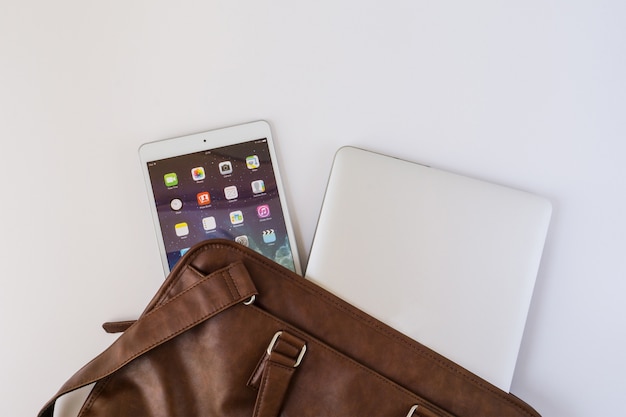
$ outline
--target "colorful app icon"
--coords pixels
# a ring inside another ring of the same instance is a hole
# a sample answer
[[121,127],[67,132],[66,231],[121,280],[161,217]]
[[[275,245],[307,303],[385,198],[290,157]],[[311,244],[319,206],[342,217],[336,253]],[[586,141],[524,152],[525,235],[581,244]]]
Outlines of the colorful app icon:
[[191,170],[191,173],[193,180],[198,181],[205,179],[205,171],[203,167],[196,167]]
[[266,218],[270,216],[270,210],[269,205],[266,204],[264,205],[257,206],[257,213],[259,218]]
[[224,190],[225,198],[229,200],[236,199],[238,196],[238,191],[236,186],[227,186],[229,187],[225,187]]
[[232,173],[233,172],[232,163],[229,161],[225,161],[220,163],[219,164],[219,170],[222,175],[227,175]]
[[182,209],[183,205],[183,203],[181,199],[177,198],[173,199],[172,199],[170,203],[170,206],[173,211],[178,211]]
[[185,255],[189,250],[191,248],[187,247],[189,248],[184,248],[179,251],[181,257]]
[[251,183],[253,193],[256,194],[262,193],[265,192],[265,185],[263,180],[256,180]]
[[242,245],[246,247],[249,247],[249,240],[247,236],[246,235],[243,235],[235,237],[235,242]]
[[207,205],[211,203],[211,200],[209,192],[201,192],[197,194],[197,199],[198,205],[203,206]]
[[189,233],[188,223],[183,222],[175,225],[175,229],[176,235],[180,237],[187,236]]
[[207,231],[216,229],[216,222],[215,217],[211,216],[202,219],[202,222],[204,230]]
[[248,169],[255,169],[259,167],[260,166],[260,162],[258,156],[256,155],[246,156],[246,165]]
[[232,224],[234,225],[243,223],[243,221],[244,221],[242,212],[238,210],[239,211],[234,211],[230,213],[230,219]]
[[167,187],[172,187],[178,185],[178,181],[177,174],[175,173],[168,173],[164,175],[164,182]]
[[274,229],[267,229],[269,230],[265,230],[262,232],[263,238],[264,243],[272,243],[276,241],[276,235]]

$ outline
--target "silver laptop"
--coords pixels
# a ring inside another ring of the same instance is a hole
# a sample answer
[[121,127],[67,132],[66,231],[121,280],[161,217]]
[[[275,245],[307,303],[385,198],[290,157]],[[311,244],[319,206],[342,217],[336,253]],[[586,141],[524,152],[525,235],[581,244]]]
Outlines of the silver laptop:
[[550,202],[541,197],[506,187],[351,147],[343,147],[336,154],[307,266],[306,277],[355,305],[366,312],[459,364],[505,391],[509,391],[552,210]]

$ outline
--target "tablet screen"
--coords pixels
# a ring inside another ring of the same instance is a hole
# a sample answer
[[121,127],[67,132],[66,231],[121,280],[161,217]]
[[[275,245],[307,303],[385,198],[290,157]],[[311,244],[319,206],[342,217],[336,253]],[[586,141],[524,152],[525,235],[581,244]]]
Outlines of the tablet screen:
[[258,252],[291,270],[295,270],[294,259],[287,231],[267,138],[260,139],[147,162],[147,166],[166,254],[170,270],[189,248],[202,241],[214,238],[224,238],[233,240]]

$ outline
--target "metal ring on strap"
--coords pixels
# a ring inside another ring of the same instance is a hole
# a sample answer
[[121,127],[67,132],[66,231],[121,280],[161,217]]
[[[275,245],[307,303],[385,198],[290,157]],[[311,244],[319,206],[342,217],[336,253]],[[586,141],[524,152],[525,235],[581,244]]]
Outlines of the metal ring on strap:
[[409,411],[406,417],[412,417],[415,412],[419,407],[418,405],[413,405]]
[[[279,332],[276,332],[271,341],[267,349],[267,354],[270,355],[278,339],[283,332],[281,331],[277,331]],[[299,354],[293,366],[295,368],[299,366],[306,352],[306,345],[307,344],[303,345]]]

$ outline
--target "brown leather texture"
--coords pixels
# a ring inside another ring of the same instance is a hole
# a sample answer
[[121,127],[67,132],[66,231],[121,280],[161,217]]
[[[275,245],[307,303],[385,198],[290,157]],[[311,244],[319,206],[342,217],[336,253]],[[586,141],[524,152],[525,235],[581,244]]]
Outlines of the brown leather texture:
[[40,417],[51,417],[57,397],[87,384],[97,382],[78,416],[85,417],[172,417],[314,417],[327,416],[346,417],[365,416],[390,417],[479,416],[518,417],[540,416],[529,405],[512,395],[502,391],[440,355],[378,321],[314,284],[248,249],[229,241],[212,240],[193,247],[177,265],[138,320],[120,327],[124,332],[108,349],[76,373],[40,412]]

